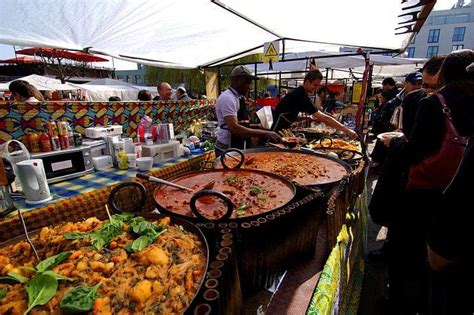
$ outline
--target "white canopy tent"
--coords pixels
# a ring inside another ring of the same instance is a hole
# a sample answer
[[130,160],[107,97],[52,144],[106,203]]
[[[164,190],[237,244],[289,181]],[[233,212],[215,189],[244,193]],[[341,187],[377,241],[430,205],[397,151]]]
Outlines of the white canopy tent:
[[70,84],[77,89],[80,89],[86,101],[108,101],[109,97],[114,96],[120,97],[122,101],[136,101],[139,90],[133,86],[123,85],[104,85],[82,84]]
[[87,82],[87,85],[105,85],[126,86],[135,88],[137,91],[141,90],[145,90],[150,91],[150,93],[154,96],[158,95],[157,88],[156,86],[145,86],[135,85],[124,81],[112,79],[110,78],[100,78],[102,79],[98,79]]
[[[364,58],[359,55],[347,56],[342,53],[327,52],[321,51],[309,51],[311,52],[291,53],[285,55],[285,59],[289,61],[276,62],[272,64],[272,70],[270,70],[270,64],[257,64],[257,73],[262,74],[297,71],[306,71],[309,67],[309,59],[295,60],[292,59],[308,58],[315,57],[315,65],[324,72],[324,69],[336,69],[330,77],[338,78],[349,77],[349,72],[345,72],[337,71],[337,69],[352,69],[356,72],[362,73],[364,69],[365,63]],[[397,75],[402,75],[421,67],[421,66],[427,59],[405,58],[395,57],[380,55],[370,55],[370,59],[374,66],[374,74],[382,75],[388,71],[392,76],[395,71]],[[247,65],[250,71],[255,72],[255,67],[252,65]],[[290,75],[282,75],[283,78],[288,77],[293,77]]]
[[[397,26],[397,16],[401,11],[401,0],[385,1],[383,9],[374,14],[370,8],[380,7],[380,0],[351,1],[343,0],[322,1],[306,0],[296,0],[291,3],[281,0],[223,0],[223,4],[216,0],[162,0],[158,1],[150,0],[50,0],[46,1],[28,0],[0,0],[1,11],[8,12],[0,21],[0,44],[40,47],[52,47],[76,50],[86,50],[140,63],[176,68],[204,66],[222,58],[244,52],[253,52],[256,47],[261,53],[263,43],[284,37],[291,37],[371,47],[400,48],[406,35],[394,35],[394,30]],[[284,47],[286,52],[301,51],[302,42],[295,42]],[[226,10],[225,6],[233,7],[253,20],[246,20]],[[269,29],[258,27],[253,21],[257,21]]]
[[[53,78],[33,74],[27,76],[16,79],[17,80],[22,80],[26,81],[35,86],[38,90],[43,91],[66,90],[75,90],[75,87],[68,83],[62,84],[61,81]],[[7,91],[9,84],[16,80],[12,80],[12,81],[0,84],[0,90]]]

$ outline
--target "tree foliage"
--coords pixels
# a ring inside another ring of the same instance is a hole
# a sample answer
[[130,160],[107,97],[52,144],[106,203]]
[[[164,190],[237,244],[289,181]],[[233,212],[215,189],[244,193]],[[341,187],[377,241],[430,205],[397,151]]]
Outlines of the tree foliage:
[[[158,84],[164,81],[169,83],[174,87],[184,84],[188,91],[199,92],[205,92],[205,82],[204,73],[198,69],[175,69],[147,66],[146,69],[145,78],[148,84]],[[234,66],[241,64],[245,64],[255,62],[261,62],[263,54],[261,52],[256,54],[248,55],[225,63],[219,66],[220,70],[221,90],[224,90],[229,87],[230,83],[229,75]],[[271,84],[275,80],[270,80],[263,78],[257,81],[257,89],[260,91],[265,91],[267,84]],[[217,67],[213,67],[209,70],[218,72]],[[251,90],[253,90],[255,86],[251,85]]]

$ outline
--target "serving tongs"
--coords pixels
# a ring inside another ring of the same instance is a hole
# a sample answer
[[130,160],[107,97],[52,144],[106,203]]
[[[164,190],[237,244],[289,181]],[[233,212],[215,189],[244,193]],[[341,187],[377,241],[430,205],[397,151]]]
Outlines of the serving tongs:
[[[166,185],[186,191],[191,192],[197,192],[195,190],[169,181],[162,179],[149,175],[141,173],[137,173],[136,176],[138,178]],[[197,191],[205,190],[211,190],[214,186],[216,181],[212,181],[207,184],[198,190]]]
[[27,243],[30,245],[33,251],[38,262],[42,260],[40,259],[36,249],[31,240],[29,237],[29,234],[22,214],[20,209],[18,209],[18,214],[22,225]]

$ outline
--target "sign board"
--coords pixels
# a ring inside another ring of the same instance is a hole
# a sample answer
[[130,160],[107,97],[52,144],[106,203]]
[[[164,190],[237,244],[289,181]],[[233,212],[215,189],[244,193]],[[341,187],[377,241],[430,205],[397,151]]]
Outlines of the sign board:
[[275,41],[271,42],[268,42],[264,43],[264,47],[263,62],[267,63],[272,62],[278,62],[279,60],[279,41]]
[[352,103],[359,103],[361,97],[362,91],[362,82],[356,82],[353,84],[352,99]]

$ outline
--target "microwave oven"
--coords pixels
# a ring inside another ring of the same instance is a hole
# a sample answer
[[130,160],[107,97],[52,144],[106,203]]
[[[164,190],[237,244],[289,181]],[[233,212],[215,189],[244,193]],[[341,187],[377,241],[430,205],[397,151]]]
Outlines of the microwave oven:
[[31,159],[42,159],[48,183],[54,183],[82,176],[94,172],[92,160],[91,146],[83,146],[74,148],[55,151],[31,154]]

